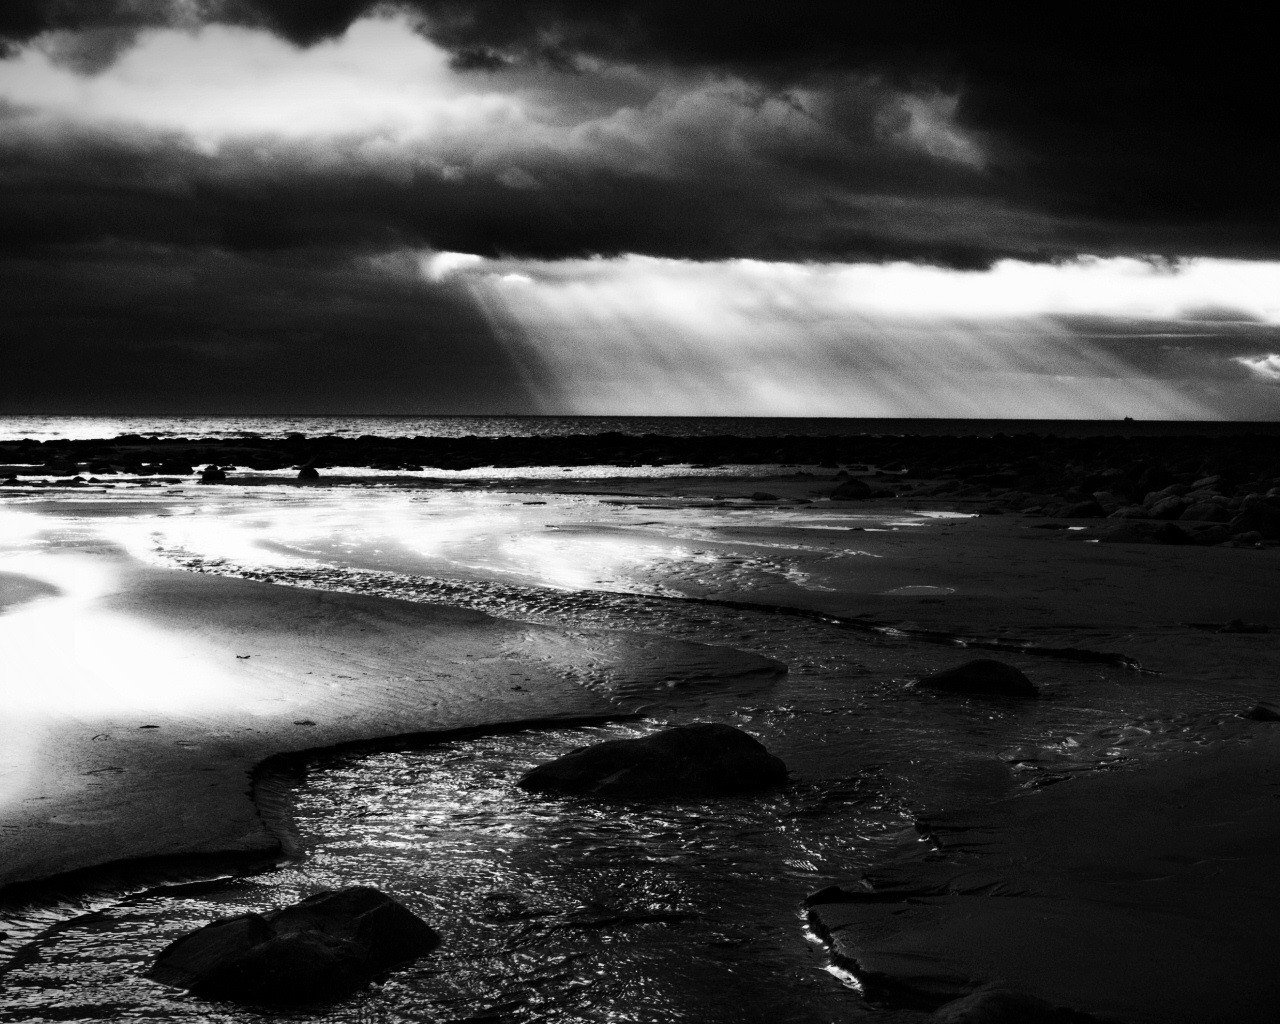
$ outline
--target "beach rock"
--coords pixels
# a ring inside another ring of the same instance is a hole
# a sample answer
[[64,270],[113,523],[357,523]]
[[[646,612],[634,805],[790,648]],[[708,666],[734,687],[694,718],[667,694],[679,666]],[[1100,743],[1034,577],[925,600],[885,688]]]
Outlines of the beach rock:
[[1118,511],[1126,506],[1126,502],[1118,495],[1109,491],[1097,491],[1092,494],[1093,499],[1102,507],[1106,514],[1110,515]]
[[1227,542],[1232,538],[1232,532],[1230,527],[1224,524],[1196,523],[1186,529],[1192,543],[1198,545],[1213,545]]
[[863,481],[858,479],[849,479],[840,484],[832,491],[831,498],[835,500],[857,500],[871,498],[874,493],[873,489]]
[[1229,521],[1234,533],[1256,532],[1268,539],[1280,539],[1280,511],[1266,503],[1269,499],[1251,502],[1247,499],[1241,506],[1239,514]]
[[1066,518],[1102,518],[1107,514],[1103,507],[1095,500],[1089,500],[1064,506],[1058,514]]
[[319,479],[319,474],[316,468],[312,466],[303,466],[299,471],[296,478],[301,481],[314,481]]
[[934,1012],[931,1019],[942,1024],[1089,1024],[1098,1020],[1090,1015],[1055,1006],[1047,1001],[1010,989],[995,987],[984,987],[969,995],[946,1004]]
[[1188,504],[1187,500],[1180,496],[1167,496],[1146,506],[1148,514],[1151,518],[1160,519],[1174,519],[1179,517]]
[[1134,521],[1108,531],[1100,536],[1099,540],[1103,543],[1153,543],[1179,545],[1191,544],[1195,540],[1187,531],[1170,522],[1156,524]]
[[1158,490],[1149,492],[1145,495],[1143,503],[1150,506],[1170,497],[1176,497],[1185,495],[1189,489],[1187,485],[1175,483]]
[[1217,630],[1217,632],[1227,634],[1265,634],[1271,630],[1267,624],[1247,622],[1239,618],[1230,620]]
[[247,914],[215,921],[176,940],[160,952],[147,974],[157,982],[189,990],[199,996],[259,1005],[291,1006],[327,1001],[343,997],[397,964],[418,958],[438,946],[439,936],[423,921],[393,899],[368,886],[322,892],[289,907],[265,914]]
[[759,502],[774,502],[779,500],[778,495],[768,492],[758,491],[751,494],[751,500]]
[[1185,508],[1180,515],[1181,520],[1221,523],[1227,522],[1233,517],[1224,498],[1199,501]]
[[200,483],[205,484],[213,484],[226,482],[227,478],[226,472],[217,465],[209,465],[200,473]]
[[644,738],[609,741],[578,749],[551,762],[535,767],[522,777],[518,786],[530,792],[632,798],[672,798],[738,793],[780,785],[786,781],[787,767],[752,736],[728,725],[700,723],[666,730]]
[[1016,667],[991,659],[977,659],[963,664],[919,679],[917,686],[965,695],[994,695],[1024,698],[1033,698],[1039,695],[1037,687]]
[[1255,706],[1242,716],[1247,719],[1254,721],[1273,722],[1280,721],[1280,706],[1266,701],[1259,701]]

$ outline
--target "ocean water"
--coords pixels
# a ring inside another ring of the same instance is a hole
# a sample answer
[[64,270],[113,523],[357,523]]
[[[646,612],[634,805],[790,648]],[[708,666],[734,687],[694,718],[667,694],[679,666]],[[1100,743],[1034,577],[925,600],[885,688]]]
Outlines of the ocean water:
[[245,436],[280,437],[296,432],[311,436],[453,437],[566,436],[611,432],[673,436],[808,436],[907,435],[976,436],[1032,433],[1074,436],[1197,434],[1223,437],[1241,433],[1280,434],[1280,421],[1263,423],[1212,421],[1055,420],[709,417],[495,416],[276,415],[108,416],[20,415],[0,417],[0,440],[107,439],[126,434],[166,437],[232,438]]

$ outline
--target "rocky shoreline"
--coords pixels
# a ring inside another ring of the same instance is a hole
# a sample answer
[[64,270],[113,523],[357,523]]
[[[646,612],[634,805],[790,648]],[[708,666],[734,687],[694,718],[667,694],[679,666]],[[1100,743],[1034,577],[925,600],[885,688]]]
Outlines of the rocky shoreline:
[[236,474],[296,470],[303,482],[322,480],[329,466],[407,473],[529,467],[610,465],[619,467],[771,465],[811,472],[824,469],[863,485],[833,493],[837,501],[876,498],[943,499],[989,514],[1013,512],[1057,518],[1118,520],[1114,535],[1103,540],[1181,544],[1254,544],[1280,541],[1280,448],[1271,434],[1071,437],[1030,434],[979,436],[740,437],[726,435],[690,438],[607,433],[564,437],[318,437],[169,438],[126,435],[110,440],[0,441],[0,486],[81,486],[103,476],[192,477],[203,467],[221,467],[206,475],[206,482],[236,481]]

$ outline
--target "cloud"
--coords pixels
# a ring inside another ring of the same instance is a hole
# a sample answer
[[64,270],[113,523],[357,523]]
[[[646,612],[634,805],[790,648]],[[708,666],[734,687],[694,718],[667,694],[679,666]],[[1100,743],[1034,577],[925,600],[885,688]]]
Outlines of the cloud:
[[245,407],[300,403],[566,410],[774,411],[1184,415],[1272,415],[1280,218],[1268,163],[1253,156],[1273,105],[1268,40],[1242,3],[1191,16],[1124,3],[1086,17],[1077,8],[1049,4],[1033,20],[1000,5],[813,3],[798,17],[761,2],[415,0],[388,4],[346,0],[18,0],[0,9],[0,331],[17,342],[14,394],[26,402],[127,401],[144,366],[152,405],[170,395],[205,404],[237,392]]
[[1267,383],[1280,385],[1280,354],[1271,353],[1254,356],[1243,356],[1235,357],[1235,361],[1242,365],[1259,378]]
[[[103,150],[200,194],[257,193],[282,214],[278,237],[314,242],[318,223],[349,224],[359,245],[369,236],[479,252],[537,255],[634,252],[696,258],[906,259],[972,266],[1002,258],[1055,259],[1081,253],[1274,257],[1280,219],[1263,162],[1240,159],[1269,113],[1257,107],[1269,83],[1250,79],[1248,54],[1221,62],[1208,43],[1236,23],[1228,10],[1202,33],[1162,16],[1160,34],[1125,8],[1094,30],[1049,12],[1051,31],[1032,33],[1025,18],[1002,20],[982,11],[960,20],[894,4],[816,5],[811,17],[787,19],[755,2],[737,3],[728,23],[719,4],[691,10],[659,2],[494,4],[478,1],[390,3],[104,2],[38,5],[8,16],[9,36],[25,40],[0,61],[0,162],[23,162],[25,181],[71,196],[92,226],[94,203],[111,206],[119,193],[81,168]],[[192,211],[213,233],[239,230],[216,222],[217,210]],[[291,196],[277,195],[285,178],[300,182]]]
[[860,185],[882,187],[894,178],[876,165],[981,164],[980,140],[967,134],[956,118],[957,96],[931,91],[917,95],[871,75],[847,75],[818,87],[774,90],[732,75],[657,73],[601,64],[572,77],[530,68],[478,74],[459,68],[445,49],[423,37],[409,18],[388,15],[355,22],[340,35],[303,51],[261,30],[215,25],[188,30],[150,29],[136,33],[111,65],[91,73],[64,59],[69,33],[41,34],[0,63],[0,90],[12,128],[34,136],[70,128],[116,134],[167,133],[209,155],[245,144],[288,152],[289,145],[311,151],[310,160],[364,161],[466,171],[564,166],[688,180],[700,172],[751,171],[793,163],[860,171]]
[[403,412],[497,412],[527,409],[535,401],[466,293],[418,279],[416,272],[392,273],[393,256],[376,265],[321,251],[293,251],[284,256],[254,256],[212,248],[105,244],[60,249],[56,258],[9,258],[0,265],[0,306],[6,343],[5,408],[15,412]]
[[146,239],[187,243],[190,230],[244,245],[409,243],[480,252],[537,255],[638,252],[678,256],[798,257],[832,253],[980,262],[995,233],[1019,250],[1042,245],[1048,235],[1033,219],[966,193],[983,159],[982,141],[955,122],[955,98],[934,92],[917,94],[872,75],[848,75],[819,87],[776,90],[732,76],[600,65],[570,76],[541,67],[479,73],[459,69],[444,48],[421,35],[406,16],[382,15],[355,22],[339,36],[302,50],[260,29],[220,25],[142,30],[110,66],[91,73],[59,59],[62,36],[40,35],[0,63],[0,174],[7,177],[11,239],[115,236],[139,230]]

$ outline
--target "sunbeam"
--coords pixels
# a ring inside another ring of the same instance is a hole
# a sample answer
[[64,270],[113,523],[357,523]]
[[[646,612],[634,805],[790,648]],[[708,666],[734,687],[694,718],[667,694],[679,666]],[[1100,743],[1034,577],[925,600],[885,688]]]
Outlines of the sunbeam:
[[[572,261],[485,260],[469,254],[435,253],[421,257],[422,272],[430,281],[460,283],[479,305],[548,412],[606,413],[1094,418],[1214,418],[1227,414],[1198,383],[1241,373],[1240,359],[1217,355],[1193,382],[1162,352],[1226,319],[1272,333],[1280,321],[1280,264],[1198,259],[1172,265],[1155,261],[1086,258],[1055,265],[1002,261],[988,270],[966,271],[910,264],[802,264],[739,260],[705,263],[634,256]],[[1072,326],[1079,321],[1113,326],[1110,336]],[[1139,337],[1134,324],[1166,327]]]

